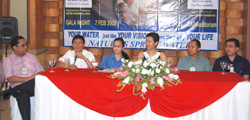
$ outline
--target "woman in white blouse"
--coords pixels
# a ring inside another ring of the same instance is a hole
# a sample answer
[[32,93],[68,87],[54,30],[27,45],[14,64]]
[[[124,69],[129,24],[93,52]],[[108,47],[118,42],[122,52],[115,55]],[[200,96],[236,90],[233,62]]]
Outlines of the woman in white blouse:
[[146,35],[146,51],[142,52],[140,52],[138,56],[138,61],[139,59],[151,61],[156,61],[157,59],[161,59],[163,61],[167,61],[166,55],[162,52],[160,52],[157,50],[156,49],[157,46],[159,42],[159,35],[157,33],[153,32],[149,33]]

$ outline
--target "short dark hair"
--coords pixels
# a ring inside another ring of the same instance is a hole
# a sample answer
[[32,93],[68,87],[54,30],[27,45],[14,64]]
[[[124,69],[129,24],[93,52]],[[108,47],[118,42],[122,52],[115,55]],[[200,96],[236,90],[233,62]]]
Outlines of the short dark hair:
[[234,38],[229,38],[231,39],[227,39],[225,43],[226,44],[228,42],[234,42],[236,47],[240,47],[240,43],[238,39]]
[[148,37],[152,37],[154,41],[155,42],[159,42],[159,37],[158,33],[152,32],[150,33],[149,33],[145,36]]
[[189,42],[194,41],[196,41],[197,47],[200,48],[201,48],[201,44],[199,40],[195,39],[194,39]]
[[75,35],[72,40],[72,45],[75,39],[80,39],[84,42],[82,43],[85,44],[85,38],[81,35]]
[[21,42],[17,41],[20,39],[24,39],[24,37],[20,36],[16,36],[12,38],[11,42],[11,46],[14,51],[13,47],[15,46],[19,46],[17,45]]

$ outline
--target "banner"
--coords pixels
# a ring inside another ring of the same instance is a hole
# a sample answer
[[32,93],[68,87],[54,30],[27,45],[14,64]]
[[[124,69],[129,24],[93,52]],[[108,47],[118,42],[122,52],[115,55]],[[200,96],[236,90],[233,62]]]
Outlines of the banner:
[[84,36],[86,41],[85,45],[89,48],[111,48],[113,44],[113,40],[118,37],[122,37],[125,41],[126,48],[137,49],[145,49],[146,34],[150,32],[157,32],[160,36],[160,40],[157,49],[174,50],[186,50],[189,41],[195,39],[200,40],[201,44],[201,50],[212,51],[218,50],[218,38],[219,26],[218,22],[219,14],[219,0],[143,0],[64,0],[63,40],[64,46],[71,46],[73,36],[79,34]]

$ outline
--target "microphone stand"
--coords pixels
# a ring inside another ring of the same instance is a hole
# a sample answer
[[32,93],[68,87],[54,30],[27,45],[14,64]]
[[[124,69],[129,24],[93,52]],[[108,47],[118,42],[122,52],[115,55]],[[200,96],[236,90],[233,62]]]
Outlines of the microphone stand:
[[6,42],[6,45],[5,56],[7,59],[7,54],[8,46],[8,42]]
[[9,43],[4,41],[6,40],[5,37],[1,37],[3,38],[0,38],[0,40],[2,40],[0,43],[5,43],[5,57],[7,57],[8,44]]

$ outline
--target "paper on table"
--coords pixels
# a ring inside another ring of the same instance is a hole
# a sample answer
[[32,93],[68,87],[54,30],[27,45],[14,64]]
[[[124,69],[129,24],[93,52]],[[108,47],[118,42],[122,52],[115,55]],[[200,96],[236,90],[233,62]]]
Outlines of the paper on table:
[[111,73],[115,72],[115,70],[109,69],[104,69],[102,70],[98,70],[98,72],[102,72]]

